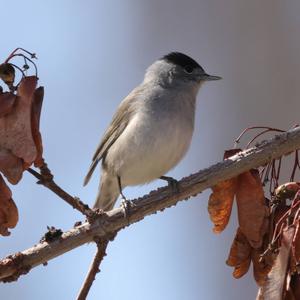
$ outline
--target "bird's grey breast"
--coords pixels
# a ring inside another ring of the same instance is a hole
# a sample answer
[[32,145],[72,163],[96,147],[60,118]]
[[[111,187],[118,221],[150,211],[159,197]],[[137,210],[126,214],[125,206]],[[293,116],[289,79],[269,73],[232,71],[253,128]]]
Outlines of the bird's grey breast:
[[[161,126],[173,126],[186,129],[190,128],[192,131],[194,126],[195,108],[195,104],[196,96],[190,93],[179,88],[167,89],[160,88],[152,90],[149,95],[145,95],[145,100],[144,98],[145,105],[141,107],[141,111],[155,122]],[[163,131],[163,127],[159,129]]]

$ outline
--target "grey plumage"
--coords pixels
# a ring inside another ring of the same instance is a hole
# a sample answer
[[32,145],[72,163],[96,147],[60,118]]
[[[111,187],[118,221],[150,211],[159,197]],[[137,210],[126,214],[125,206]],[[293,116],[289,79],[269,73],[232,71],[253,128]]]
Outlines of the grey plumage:
[[117,110],[93,157],[92,163],[84,181],[84,186],[88,183],[98,163],[102,160],[102,174],[95,206],[104,210],[110,210],[114,205],[120,193],[118,182],[119,177],[123,188],[129,185],[137,185],[149,182],[165,174],[180,161],[188,149],[192,136],[194,125],[195,103],[197,93],[202,83],[207,80],[217,80],[221,77],[207,75],[201,66],[191,58],[181,53],[170,53],[150,66],[147,70],[143,82],[136,88],[122,101]]

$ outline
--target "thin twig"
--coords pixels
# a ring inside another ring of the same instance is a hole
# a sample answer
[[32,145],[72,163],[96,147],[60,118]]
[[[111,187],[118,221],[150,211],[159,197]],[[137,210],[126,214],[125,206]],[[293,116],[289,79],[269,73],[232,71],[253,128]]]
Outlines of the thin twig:
[[[252,126],[243,130],[240,134],[235,140],[234,147],[237,147],[237,145],[240,141],[244,134],[251,130],[256,129],[266,129],[262,134],[264,134],[264,133],[273,131],[274,132],[286,132],[283,130],[266,126]],[[258,137],[261,135],[261,133],[260,133],[249,142],[246,148]]]
[[109,241],[108,239],[100,239],[96,242],[97,246],[97,251],[94,257],[91,265],[89,269],[88,273],[82,286],[77,297],[77,300],[85,300],[94,281],[97,273],[100,272],[100,265],[103,259],[106,255],[106,251]]
[[31,168],[27,169],[28,172],[38,179],[37,183],[42,185],[48,188],[49,189],[70,205],[75,209],[79,211],[83,214],[88,218],[93,218],[95,214],[94,211],[89,208],[87,204],[85,204],[76,197],[74,197],[69,194],[54,182],[53,177],[53,176],[47,166],[48,165],[44,165],[41,169],[41,174]]
[[106,255],[106,250],[110,241],[112,241],[116,236],[118,232],[113,232],[109,238],[102,239],[98,237],[95,237],[94,240],[95,241],[97,246],[97,250],[90,267],[86,277],[82,286],[79,292],[78,296],[76,300],[85,300],[96,277],[97,273],[101,272],[100,271],[100,266],[103,260]]

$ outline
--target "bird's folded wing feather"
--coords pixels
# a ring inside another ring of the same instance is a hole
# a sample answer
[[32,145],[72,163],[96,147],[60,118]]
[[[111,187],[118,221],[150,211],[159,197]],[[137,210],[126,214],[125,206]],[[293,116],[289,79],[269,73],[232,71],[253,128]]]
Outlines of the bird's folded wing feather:
[[140,93],[140,89],[137,88],[131,92],[121,103],[117,111],[114,116],[111,124],[105,133],[101,141],[96,150],[94,155],[88,172],[84,180],[84,187],[88,183],[98,163],[105,155],[108,150],[112,145],[118,138],[126,128],[129,122],[131,114],[134,114],[135,108],[134,102],[136,101]]

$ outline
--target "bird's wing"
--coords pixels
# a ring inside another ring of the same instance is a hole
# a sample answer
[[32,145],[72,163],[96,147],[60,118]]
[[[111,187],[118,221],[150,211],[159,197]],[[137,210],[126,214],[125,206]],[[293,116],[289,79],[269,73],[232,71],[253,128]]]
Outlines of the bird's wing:
[[136,88],[122,101],[117,110],[110,125],[106,131],[99,145],[98,146],[92,159],[92,162],[89,169],[87,174],[84,180],[84,187],[88,183],[99,161],[104,157],[108,150],[112,145],[118,138],[126,128],[129,122],[131,115],[134,114],[136,106],[134,103],[138,98],[140,93],[140,89]]

